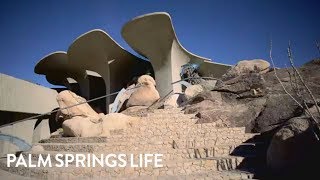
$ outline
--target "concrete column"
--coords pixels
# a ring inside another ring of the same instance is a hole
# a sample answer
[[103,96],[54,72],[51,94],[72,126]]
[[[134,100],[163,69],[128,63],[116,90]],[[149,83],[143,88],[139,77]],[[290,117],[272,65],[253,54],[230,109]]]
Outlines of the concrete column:
[[89,82],[90,83],[88,78],[84,77],[86,78],[78,78],[77,81],[79,85],[81,94],[81,96],[88,100],[90,97],[90,86]]

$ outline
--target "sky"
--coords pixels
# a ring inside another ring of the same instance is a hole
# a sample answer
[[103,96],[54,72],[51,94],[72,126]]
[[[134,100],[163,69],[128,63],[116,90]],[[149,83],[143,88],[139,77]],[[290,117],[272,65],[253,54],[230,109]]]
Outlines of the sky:
[[1,0],[0,5],[0,72],[12,76],[49,87],[53,87],[46,80],[44,76],[35,74],[34,67],[41,58],[54,51],[66,51],[71,43],[80,35],[93,29],[103,29],[117,42],[131,53],[136,54],[121,37],[121,29],[124,24],[134,17],[147,13],[163,11],[171,15],[176,34],[181,44],[190,52],[210,59],[215,62],[235,65],[240,60],[261,58],[269,61],[270,38],[273,42],[273,55],[276,66],[281,67],[288,65],[287,50],[288,42],[291,41],[295,64],[299,66],[310,60],[320,56],[319,52],[314,42],[320,41],[320,23],[319,16],[320,0],[191,0],[82,0],[44,0],[46,1]]

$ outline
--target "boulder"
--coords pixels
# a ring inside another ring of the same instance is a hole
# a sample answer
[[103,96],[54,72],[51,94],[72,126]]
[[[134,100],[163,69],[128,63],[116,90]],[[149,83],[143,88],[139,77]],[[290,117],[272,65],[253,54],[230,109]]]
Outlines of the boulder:
[[132,126],[135,123],[139,122],[140,118],[133,117],[120,113],[110,113],[101,118],[99,122],[93,122],[87,117],[83,117],[77,116],[70,119],[64,121],[62,125],[63,131],[63,135],[65,136],[76,137],[89,137],[106,136],[110,136],[111,132],[111,131],[118,130],[123,130],[127,128]]
[[199,94],[190,100],[188,105],[185,108],[185,113],[196,113],[196,115],[199,119],[196,123],[215,123],[219,127],[239,127],[243,126],[246,127],[246,132],[251,132],[254,120],[258,117],[260,113],[264,108],[266,102],[266,98],[258,98],[238,99],[232,94],[224,92],[212,91],[206,91],[200,94]]
[[240,61],[225,74],[223,75],[223,79],[230,79],[239,76],[243,74],[254,73],[258,73],[263,74],[269,71],[270,65],[270,63],[264,60],[260,59],[254,59],[252,60],[244,60]]
[[206,100],[208,99],[204,100],[200,102],[190,106],[188,106],[184,109],[185,113],[185,114],[189,114],[198,113],[198,112],[212,109],[215,107],[220,107],[221,105],[221,101],[213,100]]
[[[236,122],[239,118],[248,116],[253,122],[246,121],[247,130],[251,129],[252,132],[258,132],[263,133],[274,129],[282,125],[287,120],[291,118],[301,116],[303,111],[282,88],[283,84],[287,91],[299,101],[303,100],[297,96],[292,86],[292,82],[290,76],[294,74],[294,70],[290,68],[287,69],[276,69],[277,74],[282,82],[282,86],[279,82],[274,73],[275,70],[263,74],[255,72],[244,73],[230,79],[223,79],[218,81],[212,92],[206,92],[201,93],[189,100],[188,104],[185,109],[185,113],[196,113],[199,118],[198,123],[216,122],[221,120],[224,121],[232,121],[228,123],[226,122],[222,124],[233,126],[239,125],[243,123],[242,121]],[[316,79],[319,76],[320,60],[314,60],[298,69],[310,90],[311,90],[318,103],[320,102],[320,81]],[[314,103],[299,80],[297,86],[301,94],[309,107],[315,104]],[[239,116],[237,112],[234,110],[231,115],[227,115],[229,108],[233,108],[243,112],[243,115]],[[253,114],[247,114],[248,109],[253,109]],[[253,101],[253,99],[261,99],[261,101]],[[223,115],[223,119],[219,116]]]
[[251,132],[253,125],[254,120],[256,119],[264,107],[266,100],[263,98],[256,98],[258,99],[253,99],[249,101],[244,102],[238,101],[240,102],[228,103],[225,102],[220,105],[215,105],[211,102],[212,106],[208,106],[209,101],[208,100],[198,103],[204,106],[199,111],[196,115],[199,119],[196,123],[215,123],[219,127],[246,127],[246,132]]
[[254,125],[255,123],[253,130],[255,132],[265,132],[275,128],[282,124],[283,124],[284,121],[294,117],[300,116],[303,112],[301,108],[293,101],[289,95],[285,94],[269,94],[265,97],[267,98],[265,107],[258,117],[256,119]]
[[216,86],[214,90],[224,92],[228,92],[239,95],[238,96],[237,98],[239,98],[258,97],[263,96],[266,94],[265,87],[265,81],[263,77],[258,73],[248,73],[250,74],[245,74],[241,75],[229,80],[225,81],[219,81]]
[[154,86],[156,86],[156,83],[154,79],[149,75],[143,75],[139,77],[137,81],[137,84],[150,84]]
[[277,173],[283,174],[287,173],[291,174],[300,173],[305,169],[312,168],[313,164],[312,161],[319,160],[319,143],[315,137],[309,122],[308,118],[303,116],[297,117],[291,119],[275,133],[268,148],[267,153],[267,164],[270,169]]
[[163,108],[179,107],[180,105],[181,104],[186,101],[185,95],[183,94],[174,94],[170,96],[164,101],[163,106],[165,107]]
[[155,87],[155,83],[156,84],[154,80],[151,76],[148,75],[144,75],[140,77],[139,76],[137,86],[140,86],[133,92],[128,100],[126,107],[139,106],[149,106],[153,104],[155,102],[160,99],[160,96],[158,92]]
[[[230,127],[245,126],[247,132],[256,132],[260,133],[259,140],[264,143],[262,146],[261,157],[271,170],[277,173],[275,177],[281,177],[277,174],[285,174],[292,178],[297,178],[296,175],[303,174],[301,179],[317,171],[318,167],[313,165],[320,160],[320,144],[315,135],[320,136],[319,126],[309,123],[309,118],[304,111],[287,93],[288,92],[301,104],[304,100],[317,120],[320,116],[315,107],[315,103],[320,104],[320,60],[314,60],[297,69],[303,78],[306,85],[308,86],[315,98],[316,102],[313,101],[300,80],[296,81],[293,80],[294,68],[282,69],[265,70],[256,66],[243,71],[239,68],[234,68],[233,73],[229,72],[219,81],[211,92],[205,91],[197,95],[189,100],[185,108],[185,113],[195,113],[198,118],[197,123],[212,123],[216,126]],[[282,83],[275,76],[276,71]],[[282,86],[282,84],[286,88],[285,92]],[[296,90],[299,90],[299,94],[296,94]],[[265,67],[269,67],[267,62]],[[287,178],[278,178],[281,179],[289,179]]]
[[100,136],[103,130],[102,122],[101,118],[99,122],[92,122],[90,118],[88,117],[75,116],[73,118],[65,120],[62,125],[63,130],[63,134],[64,136],[77,137],[91,137]]
[[107,114],[103,119],[103,121],[102,125],[103,131],[101,135],[99,136],[110,136],[111,132],[117,130],[124,130],[131,127],[135,124],[141,121],[140,120],[140,119],[136,117],[132,117],[121,113],[109,113],[111,114]]
[[200,84],[199,84],[195,84],[197,85],[192,85],[186,88],[185,92],[185,96],[187,100],[188,100],[195,96],[205,90],[204,89]]
[[199,84],[203,87],[203,89],[206,91],[210,91],[214,89],[217,82],[217,80],[202,80],[202,78]]
[[221,92],[215,91],[205,91],[197,95],[188,101],[188,103],[189,105],[196,104],[204,100],[208,100],[213,101],[217,103],[222,102],[223,100],[222,96],[223,96]]
[[[91,117],[89,118],[93,121],[98,121],[100,118],[98,114],[98,113],[95,112],[88,103],[84,103],[84,104],[79,105],[66,109],[61,110],[58,115],[62,117],[65,121],[65,119],[69,119],[77,116],[86,117]],[[59,105],[59,108],[63,108],[71,106],[77,104],[82,103],[86,101],[85,99],[68,90],[64,90],[57,95],[57,98],[56,98]]]

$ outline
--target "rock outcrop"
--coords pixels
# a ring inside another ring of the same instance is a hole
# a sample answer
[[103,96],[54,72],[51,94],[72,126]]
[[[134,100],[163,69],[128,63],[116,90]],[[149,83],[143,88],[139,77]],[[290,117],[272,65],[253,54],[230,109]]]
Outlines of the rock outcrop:
[[165,100],[163,104],[164,108],[167,108],[178,107],[187,100],[186,99],[186,98],[184,94],[175,93],[177,94],[173,94],[166,99]]
[[204,91],[204,88],[199,84],[195,84],[197,85],[192,85],[186,88],[185,93],[185,97],[188,99],[186,100],[190,99],[203,91]]
[[[77,116],[86,117],[90,118],[91,121],[99,121],[100,117],[99,114],[94,111],[88,103],[84,103],[86,101],[84,98],[77,95],[71,91],[68,90],[64,90],[57,95],[57,101],[59,105],[60,110],[57,116],[60,118],[64,119],[64,120],[72,118]],[[83,103],[83,104],[75,106],[70,108],[64,109],[65,108],[79,103]]]
[[109,136],[111,135],[113,131],[122,131],[133,126],[135,124],[140,122],[140,119],[136,117],[132,117],[124,114],[118,113],[109,113],[111,114],[107,114],[103,119],[102,126],[102,134],[101,132],[100,136]]
[[[266,132],[282,125],[286,120],[303,115],[303,111],[284,90],[282,86],[276,78],[274,72],[269,70],[269,62],[253,60],[253,62],[249,61],[239,62],[236,66],[226,73],[222,79],[218,81],[216,85],[212,91],[204,91],[190,100],[185,110],[186,113],[196,113],[199,118],[198,123],[221,122],[223,126],[245,126],[248,132]],[[320,86],[319,79],[320,75],[319,71],[320,65],[319,60],[314,60],[299,68],[299,71],[318,102],[320,102]],[[292,86],[293,82],[300,91],[301,96],[304,98],[308,106],[312,106],[314,103],[303,86],[298,80],[296,84],[289,76],[294,74],[292,67],[287,69],[277,69],[276,71],[286,90],[302,103],[302,99],[297,96]],[[248,64],[247,68],[243,65]],[[243,118],[247,119],[244,122]]]
[[101,122],[93,122],[87,117],[76,116],[72,118],[64,121],[62,125],[63,131],[64,136],[77,137],[89,137],[100,136],[100,135],[103,131],[102,124],[102,120],[99,121]]
[[[245,126],[247,132],[262,133],[260,140],[266,144],[263,156],[268,166],[277,177],[297,177],[302,174],[304,179],[309,174],[313,174],[316,168],[312,163],[320,160],[319,152],[320,148],[320,144],[316,137],[320,137],[320,131],[318,125],[310,124],[309,117],[304,111],[287,93],[288,91],[300,104],[304,104],[310,107],[309,111],[319,120],[320,115],[315,107],[315,103],[304,86],[298,78],[294,78],[295,70],[291,68],[285,69],[269,69],[269,63],[262,61],[246,62],[240,62],[220,79],[212,91],[204,91],[189,100],[188,104],[185,108],[185,113],[196,113],[199,118],[198,123],[213,123],[218,127],[232,127]],[[307,63],[298,69],[305,83],[309,88],[315,98],[316,103],[320,105],[320,60],[318,59]],[[275,77],[275,70],[281,82]],[[284,91],[282,85],[286,88],[287,92]]]
[[151,105],[159,99],[160,99],[160,96],[158,92],[155,87],[156,85],[156,83],[152,77],[148,75],[144,75],[140,77],[139,76],[138,81],[136,86],[140,86],[133,92],[128,100],[127,105],[127,109],[128,107],[137,106],[149,106]]
[[223,79],[230,79],[239,76],[243,74],[254,73],[258,73],[263,74],[269,71],[270,65],[270,63],[264,60],[260,59],[255,59],[251,60],[244,60],[240,61],[232,68],[225,74],[223,75]]
[[199,119],[197,123],[215,123],[219,127],[237,127],[244,126],[247,128],[247,132],[251,130],[253,125],[252,123],[258,116],[264,107],[266,99],[262,98],[254,99],[255,98],[247,99],[236,99],[236,96],[232,96],[230,97],[228,93],[223,93],[215,91],[209,91],[198,95],[190,102],[195,104],[190,105],[185,108],[185,113],[197,113],[196,115]]
[[285,94],[268,94],[266,97],[266,102],[265,107],[258,117],[256,118],[254,126],[252,130],[255,132],[265,132],[273,129],[277,127],[283,123],[287,120],[294,117],[301,115],[302,111],[302,110],[294,101],[289,95]]
[[316,138],[314,131],[307,117],[304,116],[300,117],[296,117],[289,120],[276,132],[272,139],[267,152],[267,165],[274,173],[290,175],[299,174],[302,172],[308,171],[312,174],[311,169],[314,169],[312,162],[320,159],[319,150],[319,142]]
[[121,131],[127,129],[127,128],[132,126],[133,123],[137,123],[140,119],[138,118],[131,117],[120,113],[111,113],[106,115],[99,121],[101,122],[92,123],[89,118],[85,118],[77,116],[70,119],[64,121],[62,125],[64,136],[77,137],[88,137],[109,136],[114,131],[118,130]]
[[86,137],[109,136],[111,133],[111,131],[118,130],[123,130],[131,126],[132,123],[139,121],[139,119],[132,117],[119,113],[113,113],[105,115],[96,113],[90,106],[89,104],[85,103],[85,99],[77,95],[70,91],[63,91],[58,94],[57,100],[60,108],[63,108],[75,105],[79,103],[84,103],[79,105],[59,111],[61,118],[63,118],[62,128],[63,130],[63,136],[78,137]]
[[[96,113],[86,101],[85,99],[68,90],[60,92],[57,96],[57,101],[61,110],[57,112],[56,120],[62,122],[63,136],[86,137],[98,136],[102,131],[99,125],[102,121],[103,114]],[[82,103],[81,105],[73,106],[80,103]],[[59,134],[53,134],[53,136],[57,136]],[[71,108],[65,108],[69,106]]]

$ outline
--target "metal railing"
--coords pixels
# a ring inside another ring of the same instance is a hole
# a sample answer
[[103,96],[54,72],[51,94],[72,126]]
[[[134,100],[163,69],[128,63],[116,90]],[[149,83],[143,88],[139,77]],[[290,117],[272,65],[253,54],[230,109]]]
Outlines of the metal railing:
[[[0,128],[6,126],[15,124],[21,122],[34,119],[37,119],[43,116],[50,115],[53,113],[63,110],[67,109],[80,105],[91,102],[101,99],[109,97],[117,94],[121,92],[121,90],[116,92],[115,92],[98,97],[88,100],[82,102],[69,106],[50,111],[42,114],[36,115],[26,118],[19,120],[6,124],[0,126]],[[186,80],[193,79],[204,79],[217,80],[217,78],[209,77],[192,77],[188,78],[185,78],[171,83],[172,85],[175,84],[179,83]],[[153,105],[156,103],[168,97],[171,92],[172,94],[173,90],[169,90],[171,91],[165,96],[148,107],[154,106]],[[136,89],[140,87],[142,85],[139,85],[132,88],[126,89],[126,91]]]

